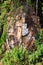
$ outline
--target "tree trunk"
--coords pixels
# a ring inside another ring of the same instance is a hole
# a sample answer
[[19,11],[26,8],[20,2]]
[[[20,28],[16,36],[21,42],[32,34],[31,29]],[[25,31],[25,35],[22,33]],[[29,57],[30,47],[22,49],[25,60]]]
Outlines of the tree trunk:
[[38,13],[38,0],[36,0],[36,16]]

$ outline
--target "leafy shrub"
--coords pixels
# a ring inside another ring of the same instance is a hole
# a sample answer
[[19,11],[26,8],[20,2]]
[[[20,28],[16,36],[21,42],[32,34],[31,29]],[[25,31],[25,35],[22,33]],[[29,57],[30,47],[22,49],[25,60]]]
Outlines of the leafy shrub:
[[3,32],[1,37],[0,40],[0,53],[1,55],[3,48],[2,50],[2,46],[5,42],[7,35],[6,31],[7,33],[7,23],[5,23],[3,28]]
[[[13,2],[11,0],[7,0],[3,2],[0,4],[1,8],[0,6],[1,11],[0,20],[0,35],[1,33],[0,42],[0,53],[1,55],[3,48],[2,50],[2,46],[5,42],[7,35],[7,13],[11,12],[13,9]],[[2,28],[2,24],[3,26],[3,30],[1,30]]]

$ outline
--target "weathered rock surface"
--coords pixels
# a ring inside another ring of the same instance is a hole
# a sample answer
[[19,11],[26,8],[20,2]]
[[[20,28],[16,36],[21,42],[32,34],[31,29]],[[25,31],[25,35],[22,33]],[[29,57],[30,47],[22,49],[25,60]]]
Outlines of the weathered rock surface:
[[[8,30],[7,34],[8,36],[8,40],[7,45],[8,43],[9,47],[13,48],[15,45],[19,45],[17,46],[22,45],[23,45],[23,47],[27,48],[31,48],[34,42],[37,35],[38,29],[37,31],[37,27],[39,30],[40,26],[38,26],[39,24],[39,20],[38,16],[34,15],[33,14],[31,11],[32,14],[29,14],[29,13],[22,10],[19,11],[21,12],[17,11],[20,12],[13,17],[8,17]],[[33,16],[33,17],[32,18],[32,16]]]

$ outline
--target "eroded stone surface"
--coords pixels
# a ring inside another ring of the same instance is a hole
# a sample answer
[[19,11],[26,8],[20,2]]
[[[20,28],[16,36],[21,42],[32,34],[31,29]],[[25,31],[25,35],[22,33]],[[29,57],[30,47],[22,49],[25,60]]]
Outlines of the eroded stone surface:
[[[15,18],[14,17],[8,17],[8,23],[9,25],[8,25],[8,32],[7,32],[7,35],[8,35],[8,45],[13,48],[15,46],[16,43],[18,46],[23,45],[24,48],[29,48],[29,47],[32,47],[33,44],[35,40],[35,38],[37,34],[37,28],[39,28],[39,26],[38,26],[39,24],[38,22],[39,22],[39,18],[36,15],[33,15],[33,14],[31,15],[25,12],[21,11],[19,14],[15,15]],[[32,16],[34,16],[32,17]],[[37,19],[37,20],[36,20]],[[38,25],[37,25],[38,24]]]

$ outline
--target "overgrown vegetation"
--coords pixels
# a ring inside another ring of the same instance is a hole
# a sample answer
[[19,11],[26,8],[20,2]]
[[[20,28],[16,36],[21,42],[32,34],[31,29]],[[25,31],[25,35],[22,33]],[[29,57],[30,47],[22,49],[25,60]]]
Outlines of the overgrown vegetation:
[[[35,42],[36,46],[37,46],[37,50],[36,51],[32,51],[28,50],[22,48],[22,45],[20,48],[16,47],[9,51],[7,51],[3,54],[3,58],[1,60],[3,64],[4,65],[29,65],[34,64],[32,65],[36,64],[35,65],[39,64],[42,65],[43,63],[43,41],[42,43],[43,39],[42,41],[43,37],[43,31],[41,32],[40,32],[38,37]],[[40,35],[40,33],[41,33],[41,34]]]
[[[4,0],[4,2],[0,3],[0,35],[1,33],[0,39],[0,61],[2,61],[2,64],[5,65],[43,65],[43,31],[41,31],[39,32],[36,40],[35,43],[36,49],[37,47],[36,51],[32,51],[28,50],[22,48],[22,45],[20,48],[16,47],[9,51],[6,51],[6,52],[2,54],[3,50],[2,46],[5,42],[7,36],[6,32],[7,34],[7,16],[14,8],[15,7],[16,8],[20,6],[21,6],[21,4],[20,0],[5,0],[7,1]],[[30,5],[31,4],[31,0],[26,0],[28,6],[28,3]],[[2,30],[3,27],[3,31]],[[15,3],[16,3],[16,4],[15,5]],[[2,58],[1,59],[1,57],[2,57]],[[1,32],[1,31],[2,31],[2,32]]]

